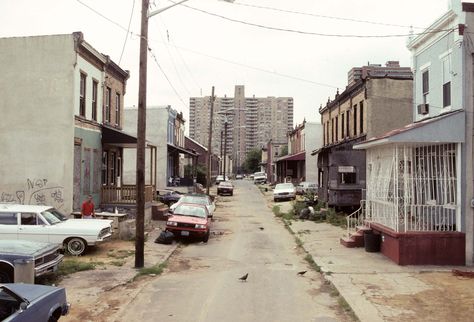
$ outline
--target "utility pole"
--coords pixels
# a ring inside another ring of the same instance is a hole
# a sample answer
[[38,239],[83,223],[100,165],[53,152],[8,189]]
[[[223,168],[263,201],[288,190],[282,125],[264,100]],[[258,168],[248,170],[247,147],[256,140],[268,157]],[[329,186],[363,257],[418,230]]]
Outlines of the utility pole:
[[142,268],[144,265],[144,223],[145,201],[145,164],[146,110],[147,65],[148,35],[148,14],[149,0],[142,0],[141,25],[140,50],[139,67],[139,86],[138,105],[137,128],[137,148],[136,181],[136,230],[135,253],[135,268]]
[[224,127],[224,165],[223,169],[224,181],[226,177],[226,160],[227,142],[227,123],[228,125],[227,119],[227,115],[225,120]]
[[213,85],[210,100],[210,122],[209,129],[208,148],[207,169],[207,179],[206,181],[207,185],[206,190],[206,194],[209,195],[210,186],[211,178],[212,153],[211,149],[212,139],[212,135],[213,115],[213,109],[215,97],[214,96],[214,87]]
[[[223,166],[222,162],[223,158],[223,132],[221,129],[220,136],[220,155],[221,161],[219,167],[219,174],[222,174],[223,172]],[[225,177],[224,175],[224,179],[225,181]]]

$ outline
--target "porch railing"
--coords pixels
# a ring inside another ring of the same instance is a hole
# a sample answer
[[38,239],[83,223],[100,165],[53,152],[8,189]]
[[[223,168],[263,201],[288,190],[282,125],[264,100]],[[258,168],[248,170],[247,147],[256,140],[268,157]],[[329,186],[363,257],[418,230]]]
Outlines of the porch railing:
[[[101,192],[101,202],[104,204],[132,204],[136,203],[136,190],[137,190],[135,185],[125,185],[120,187],[114,186],[103,186]],[[151,185],[146,185],[145,188],[145,202],[150,202],[154,200],[155,194],[155,188]]]
[[356,232],[357,231],[357,227],[363,225],[366,218],[366,202],[365,200],[361,200],[360,204],[360,208],[355,211],[351,214],[346,217],[347,223],[347,237],[349,238],[351,234]]

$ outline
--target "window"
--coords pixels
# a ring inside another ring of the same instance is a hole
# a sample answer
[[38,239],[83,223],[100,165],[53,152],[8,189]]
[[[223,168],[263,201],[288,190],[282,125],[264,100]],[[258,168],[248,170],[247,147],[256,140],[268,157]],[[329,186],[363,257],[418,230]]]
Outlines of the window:
[[97,121],[97,98],[98,82],[94,80],[93,82],[92,89],[92,120]]
[[16,213],[0,213],[0,225],[17,225],[17,218]]
[[338,118],[336,115],[335,120],[335,136],[337,142],[339,138],[338,135]]
[[342,113],[341,116],[341,136],[343,140],[345,137],[345,127],[344,120],[345,122],[344,113]]
[[334,142],[334,119],[331,119],[331,142]]
[[359,116],[360,133],[362,134],[364,131],[364,114],[363,116],[364,108],[363,102],[362,100],[359,104]]
[[443,78],[443,107],[446,107],[451,106],[451,55],[449,54],[442,60]]
[[111,109],[110,105],[111,101],[111,90],[108,86],[106,89],[105,106],[105,114],[104,116],[105,122],[110,122],[111,118]]
[[86,101],[86,78],[87,76],[83,73],[81,73],[80,76],[80,94],[79,111],[79,115],[85,117],[86,111],[86,105],[85,107]]
[[37,225],[38,223],[37,219],[37,215],[34,213],[21,213],[21,225]]
[[118,93],[116,93],[115,102],[115,124],[118,126],[120,126],[120,115],[121,95]]
[[327,144],[329,144],[329,121],[327,121],[326,131],[327,131],[326,137],[327,139]]
[[339,182],[342,184],[356,184],[356,173],[352,173],[346,172],[348,173],[339,173]]
[[354,132],[354,136],[357,136],[357,105],[354,105],[353,118],[353,123],[354,129],[353,127]]
[[350,110],[346,111],[346,135],[349,136],[350,136],[350,111],[348,111]]
[[423,104],[427,104],[428,103],[429,85],[429,70],[426,70],[422,72],[422,90],[423,100]]

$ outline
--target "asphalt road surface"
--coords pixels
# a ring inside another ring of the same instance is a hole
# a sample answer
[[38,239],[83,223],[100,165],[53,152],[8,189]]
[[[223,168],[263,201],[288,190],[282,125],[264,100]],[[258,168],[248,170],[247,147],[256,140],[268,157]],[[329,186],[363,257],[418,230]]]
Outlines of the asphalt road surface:
[[[342,314],[336,298],[331,296],[330,291],[319,275],[310,269],[304,259],[304,253],[296,247],[294,238],[275,217],[263,196],[255,185],[246,180],[234,181],[235,187],[234,196],[219,197],[210,239],[207,244],[200,242],[190,243],[180,247],[170,260],[167,270],[160,276],[153,279],[130,304],[118,321],[126,321],[229,322],[239,321],[278,322],[289,322],[350,321],[348,317]],[[309,270],[304,276],[298,276],[297,271]],[[244,282],[238,279],[247,273],[249,278]]]

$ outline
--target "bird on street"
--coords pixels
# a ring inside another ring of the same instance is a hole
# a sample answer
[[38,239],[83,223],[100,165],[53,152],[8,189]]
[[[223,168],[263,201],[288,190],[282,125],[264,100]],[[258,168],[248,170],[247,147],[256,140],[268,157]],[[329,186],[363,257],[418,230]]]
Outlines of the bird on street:
[[248,276],[248,273],[246,273],[246,274],[239,278],[239,280],[244,281],[246,281]]
[[301,271],[296,274],[302,276],[307,272],[307,271],[305,270],[306,271]]
[[260,230],[264,230],[264,227],[259,227]]

